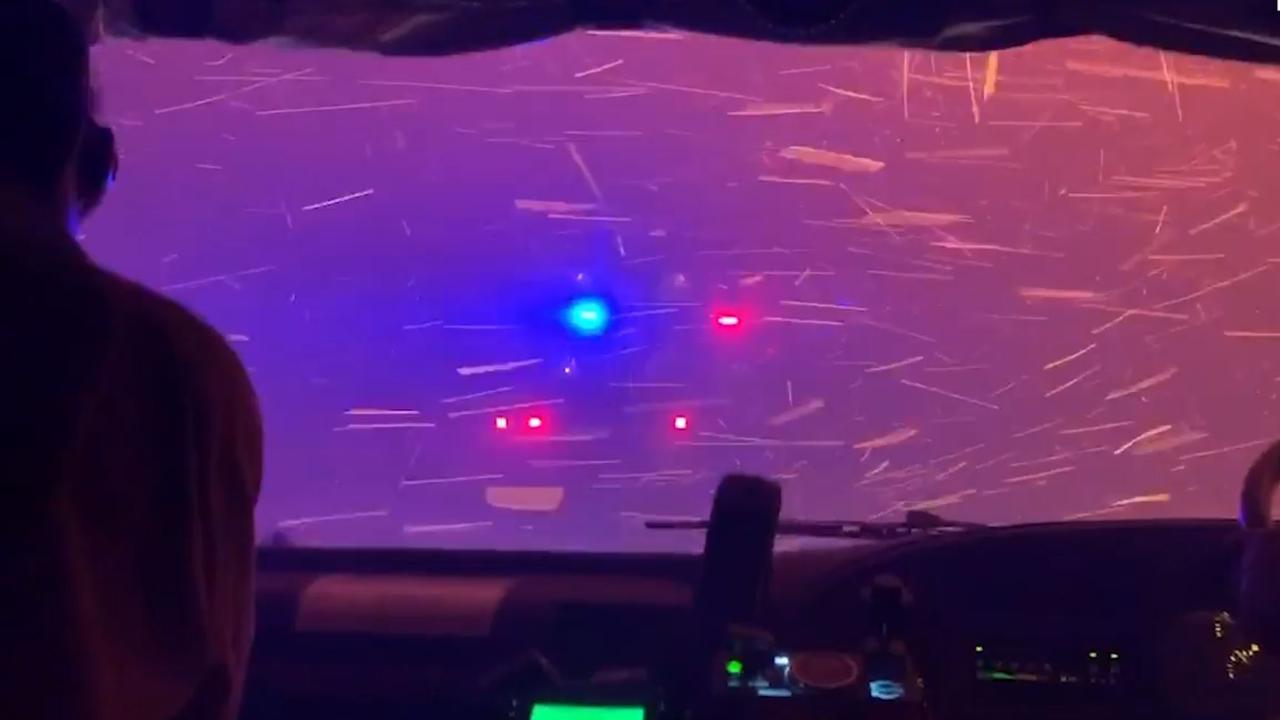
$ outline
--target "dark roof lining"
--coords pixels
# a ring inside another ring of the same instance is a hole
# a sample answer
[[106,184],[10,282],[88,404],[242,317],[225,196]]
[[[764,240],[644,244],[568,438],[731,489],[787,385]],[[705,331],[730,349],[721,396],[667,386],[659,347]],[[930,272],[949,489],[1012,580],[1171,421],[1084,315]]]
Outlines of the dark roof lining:
[[1280,65],[1280,13],[1265,0],[1091,0],[914,0],[809,0],[806,10],[795,11],[801,0],[517,0],[62,0],[86,17],[103,8],[107,33],[129,36],[207,38],[243,43],[281,36],[301,44],[404,55],[447,55],[509,46],[586,27],[635,28],[657,25],[764,41],[803,44],[885,44],[945,51],[985,51],[1012,47],[1043,39],[1096,34],[1154,48],[1228,59]]

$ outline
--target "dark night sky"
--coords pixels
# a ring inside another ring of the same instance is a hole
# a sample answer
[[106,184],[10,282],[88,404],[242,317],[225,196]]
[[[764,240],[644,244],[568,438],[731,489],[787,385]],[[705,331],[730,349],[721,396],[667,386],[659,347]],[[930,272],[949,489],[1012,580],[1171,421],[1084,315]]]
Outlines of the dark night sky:
[[[1279,428],[1280,309],[1273,290],[1280,275],[1280,72],[1166,54],[1085,38],[995,54],[942,55],[894,50],[785,48],[687,36],[595,33],[480,56],[416,60],[261,47],[112,42],[96,51],[107,120],[115,124],[125,153],[123,176],[107,206],[86,228],[85,244],[98,260],[191,306],[226,334],[252,371],[267,422],[268,471],[258,526],[301,543],[624,550],[697,548],[699,538],[643,530],[644,517],[705,515],[718,474],[740,468],[780,478],[788,516],[814,518],[886,518],[919,506],[966,519],[1006,523],[1083,517],[1232,516],[1242,471]],[[617,317],[606,337],[573,339],[553,318],[565,299],[593,291],[611,300]],[[541,432],[496,431],[497,413],[519,425],[533,412],[548,420]],[[711,315],[727,308],[743,314],[742,327],[717,330]],[[690,416],[687,432],[670,427],[674,414]]]

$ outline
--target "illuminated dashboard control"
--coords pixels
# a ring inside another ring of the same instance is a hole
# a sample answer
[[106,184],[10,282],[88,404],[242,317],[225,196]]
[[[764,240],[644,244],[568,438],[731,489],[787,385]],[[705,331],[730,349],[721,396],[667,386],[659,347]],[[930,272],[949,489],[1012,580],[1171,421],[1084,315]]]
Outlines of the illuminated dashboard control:
[[853,657],[843,653],[820,651],[792,653],[788,659],[789,673],[794,680],[805,687],[823,690],[831,690],[846,687],[856,683],[861,674],[860,663]]
[[869,683],[868,689],[870,697],[877,700],[890,701],[902,699],[906,694],[906,688],[900,683],[895,681],[885,680],[876,680]]
[[984,683],[1008,684],[1012,683],[1065,686],[1077,685],[1118,686],[1122,681],[1120,653],[1115,651],[1052,649],[1005,645],[995,646],[980,644],[974,647],[977,681]]
[[562,703],[536,703],[528,714],[529,720],[644,720],[648,715],[644,706],[640,705],[593,705]]

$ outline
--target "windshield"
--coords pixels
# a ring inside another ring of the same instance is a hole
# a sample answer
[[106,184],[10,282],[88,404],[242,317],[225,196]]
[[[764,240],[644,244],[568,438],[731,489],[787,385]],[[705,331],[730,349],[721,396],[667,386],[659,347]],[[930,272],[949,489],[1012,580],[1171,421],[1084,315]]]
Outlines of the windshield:
[[948,55],[881,49],[780,47],[667,33],[590,33],[488,54],[439,59],[392,59],[343,53],[193,43],[112,41],[96,50],[106,119],[115,125],[124,152],[122,180],[83,240],[95,258],[201,312],[241,353],[260,395],[267,433],[267,476],[258,516],[262,541],[307,545],[644,551],[699,548],[697,533],[645,530],[645,519],[705,516],[719,475],[731,470],[767,474],[784,485],[784,515],[799,519],[893,519],[912,508],[990,524],[1089,518],[1230,517],[1246,465],[1277,430],[1280,246],[1276,117],[1280,76],[1274,69],[1158,53],[1095,38],[1050,42],[1010,52]]

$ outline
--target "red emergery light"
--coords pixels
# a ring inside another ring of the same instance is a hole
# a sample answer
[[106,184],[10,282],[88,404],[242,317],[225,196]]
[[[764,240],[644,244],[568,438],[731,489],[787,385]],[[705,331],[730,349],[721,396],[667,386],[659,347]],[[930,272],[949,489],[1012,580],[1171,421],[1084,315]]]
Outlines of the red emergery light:
[[675,430],[682,431],[688,430],[690,425],[689,418],[684,415],[678,415],[673,418],[673,426]]
[[503,416],[499,416],[495,418],[494,422],[496,430],[506,430],[509,426],[509,422],[507,417]]
[[545,423],[543,418],[539,416],[532,416],[527,419],[527,427],[530,429],[539,429],[543,427]]
[[716,314],[714,319],[716,324],[721,327],[730,328],[739,326],[742,322],[742,318],[738,314],[730,312],[721,312]]

